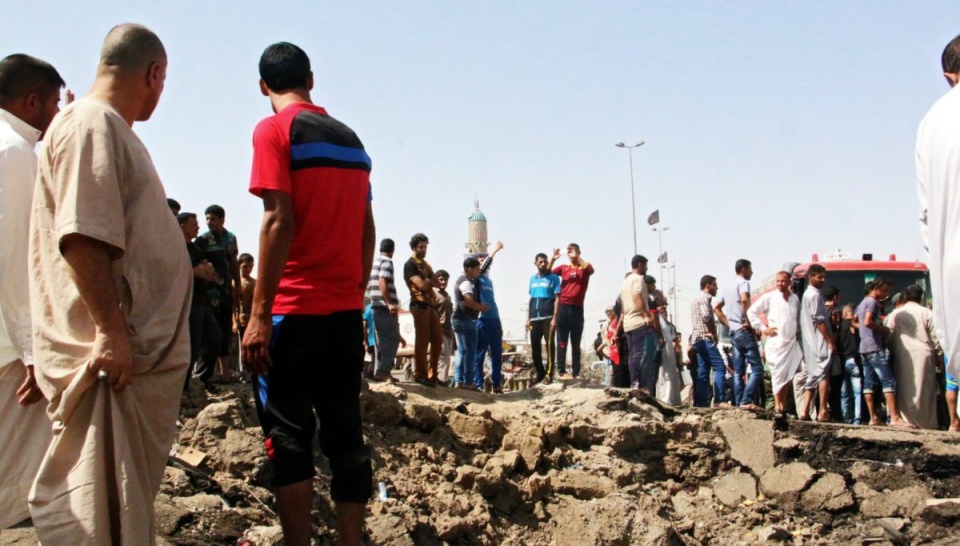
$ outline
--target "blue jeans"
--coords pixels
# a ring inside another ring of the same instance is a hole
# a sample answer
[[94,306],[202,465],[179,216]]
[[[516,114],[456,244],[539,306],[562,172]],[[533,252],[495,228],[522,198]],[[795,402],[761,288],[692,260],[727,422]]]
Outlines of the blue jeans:
[[869,394],[873,392],[877,384],[879,383],[884,393],[896,393],[896,381],[889,363],[886,351],[882,350],[865,354],[861,354],[863,365],[864,383],[863,388],[865,392]]
[[631,379],[631,387],[637,387],[645,389],[651,396],[655,396],[656,387],[659,369],[655,359],[658,347],[658,338],[655,330],[648,327],[640,327],[627,333],[629,349],[629,358],[628,363]]
[[500,318],[481,318],[477,321],[478,342],[475,360],[475,379],[477,387],[482,389],[484,385],[484,362],[488,349],[490,354],[492,383],[495,389],[500,387],[502,382],[502,351],[503,333]]
[[841,390],[841,403],[844,423],[859,425],[863,423],[862,416],[862,373],[854,357],[848,357],[845,362]]
[[[763,367],[760,357],[759,348],[755,336],[751,331],[742,328],[730,334],[733,348],[732,365],[734,372],[734,404],[738,406],[750,403],[759,406],[763,389]],[[747,372],[747,365],[749,365],[749,376],[745,385],[742,378]]]
[[452,320],[452,326],[457,339],[457,360],[458,364],[455,369],[455,380],[458,385],[466,385],[475,381],[475,363],[478,338],[477,322],[474,320]]
[[694,405],[698,407],[709,407],[711,402],[710,387],[710,373],[713,372],[714,390],[713,398],[716,403],[727,402],[724,390],[724,385],[726,369],[724,360],[716,344],[708,340],[702,340],[695,343],[693,347],[697,356],[698,368],[695,386],[695,400]]

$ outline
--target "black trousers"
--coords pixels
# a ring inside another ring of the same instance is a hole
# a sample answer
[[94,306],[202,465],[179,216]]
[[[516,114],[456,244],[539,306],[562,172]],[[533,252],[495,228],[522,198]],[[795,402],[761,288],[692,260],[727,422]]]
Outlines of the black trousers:
[[[541,381],[546,377],[554,377],[554,367],[555,333],[550,328],[551,319],[543,319],[541,320],[531,321],[531,328],[530,332],[532,356],[537,375],[537,381]],[[541,343],[546,339],[546,349],[547,359],[546,368],[544,365]]]
[[212,308],[207,305],[192,305],[189,318],[191,354],[190,367],[188,367],[187,382],[192,373],[204,382],[209,381],[215,370],[222,340],[220,326]]
[[255,399],[266,441],[267,453],[274,469],[273,486],[280,487],[311,479],[315,474],[312,446],[318,418],[320,423],[319,445],[329,461],[332,474],[331,497],[335,502],[366,502],[372,493],[372,470],[369,452],[364,442],[359,399],[364,352],[363,345],[362,314],[359,310],[339,312],[328,315],[290,315],[275,318],[270,353],[273,362],[268,375],[255,376]]
[[564,374],[566,370],[566,351],[569,343],[571,350],[571,359],[572,375],[577,378],[580,372],[581,356],[581,342],[584,324],[584,307],[560,304],[557,317],[557,352],[556,360],[560,374]]

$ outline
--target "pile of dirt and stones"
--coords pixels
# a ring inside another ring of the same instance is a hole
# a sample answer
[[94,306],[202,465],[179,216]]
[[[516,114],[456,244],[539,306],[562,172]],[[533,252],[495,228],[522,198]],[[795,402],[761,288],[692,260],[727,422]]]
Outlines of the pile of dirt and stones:
[[[742,410],[673,408],[632,391],[568,381],[500,395],[406,384],[372,384],[362,394],[366,437],[372,451],[377,494],[368,506],[367,539],[369,544],[672,545],[788,543],[793,544],[958,544],[960,532],[960,435],[777,420]],[[181,545],[233,544],[282,545],[273,498],[267,488],[269,472],[249,385],[236,384],[211,395],[195,384],[184,399],[179,437],[156,504],[159,543]],[[329,499],[329,470],[318,449],[317,499],[314,512],[318,544],[334,544],[334,511]]]

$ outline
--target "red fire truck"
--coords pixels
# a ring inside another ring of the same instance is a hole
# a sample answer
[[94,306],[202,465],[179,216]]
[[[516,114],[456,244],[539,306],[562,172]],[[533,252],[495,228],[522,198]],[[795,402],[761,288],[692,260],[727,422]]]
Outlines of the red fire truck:
[[[916,284],[923,288],[927,298],[927,305],[931,304],[929,292],[930,281],[928,268],[924,263],[915,261],[898,261],[895,255],[890,255],[886,261],[876,261],[871,254],[865,254],[856,260],[851,254],[839,251],[820,257],[814,253],[809,262],[785,264],[783,269],[791,273],[792,291],[800,297],[807,285],[806,272],[812,264],[818,263],[824,266],[827,271],[826,286],[836,287],[839,291],[840,305],[850,304],[857,305],[864,298],[864,285],[869,281],[881,276],[889,279],[892,283],[891,295],[901,292],[909,285]],[[754,297],[773,289],[775,275],[770,275],[754,288]]]

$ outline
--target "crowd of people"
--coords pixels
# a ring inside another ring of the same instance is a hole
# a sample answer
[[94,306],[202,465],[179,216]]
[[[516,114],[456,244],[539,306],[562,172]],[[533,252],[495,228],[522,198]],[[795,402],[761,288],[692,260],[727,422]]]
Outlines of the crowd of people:
[[[397,346],[407,343],[398,331],[393,240],[383,239],[377,256],[370,178],[371,162],[358,135],[311,100],[314,79],[307,53],[286,41],[268,46],[259,59],[260,89],[274,112],[255,127],[250,192],[263,201],[256,282],[252,256],[239,254],[236,238],[224,228],[225,210],[213,204],[204,211],[208,231],[200,236],[198,216],[170,203],[146,147],[132,125],[149,120],[163,93],[169,59],[157,34],[139,24],[121,24],[110,30],[103,43],[92,90],[60,111],[64,80],[50,63],[19,53],[0,60],[0,283],[0,463],[0,528],[30,517],[43,544],[151,544],[155,541],[154,503],[173,442],[184,380],[192,374],[207,382],[236,373],[221,364],[232,348],[234,323],[239,327],[242,362],[250,374],[286,545],[311,544],[315,437],[328,460],[340,544],[361,544],[365,507],[372,494],[372,464],[361,426],[360,397],[364,367],[364,295],[369,292],[368,330],[378,351],[369,378],[390,382]],[[915,285],[902,292],[903,305],[880,321],[890,283],[877,278],[856,310],[831,308],[822,265],[807,269],[808,286],[801,297],[790,292],[789,273],[778,276],[777,289],[751,300],[749,261],[737,262],[737,278],[719,297],[716,278],[704,275],[692,312],[691,353],[698,364],[693,396],[697,406],[730,404],[753,410],[764,405],[762,350],[772,372],[775,410],[788,412],[790,388],[800,389],[798,417],[824,420],[835,410],[852,422],[882,423],[881,402],[891,425],[928,427],[932,422],[930,369],[940,340],[950,361],[954,431],[960,321],[946,310],[957,300],[956,263],[960,168],[960,36],[947,46],[941,63],[952,90],[924,119],[918,138],[917,162],[924,238],[930,251],[931,283],[938,306],[934,314],[921,305],[924,293]],[[494,391],[500,390],[502,330],[489,271],[501,244],[488,256],[467,256],[449,294],[450,274],[427,263],[428,237],[415,234],[403,270],[416,331],[414,378],[424,387],[446,382],[465,389],[481,388],[488,352]],[[678,402],[679,338],[642,256],[634,256],[599,350],[612,361],[610,381]],[[580,377],[585,295],[594,269],[570,243],[567,264],[553,267],[561,252],[535,255],[528,314],[537,381]],[[733,354],[729,368],[720,354],[717,322],[729,329]],[[842,385],[843,403],[831,403],[832,377]]]
[[[426,235],[418,233],[411,238],[409,245],[413,253],[403,266],[403,279],[411,295],[409,309],[414,318],[415,340],[413,381],[430,388],[439,385],[471,390],[483,390],[487,376],[485,365],[489,358],[489,375],[494,393],[503,393],[502,353],[503,333],[493,283],[489,275],[496,254],[504,248],[502,242],[497,242],[490,253],[468,255],[462,263],[462,273],[453,284],[452,295],[447,291],[450,275],[446,270],[435,271],[425,259],[429,241]],[[536,371],[534,382],[551,383],[557,375],[562,379],[579,377],[581,366],[581,342],[584,324],[583,305],[593,267],[581,257],[579,244],[571,243],[567,248],[568,264],[553,267],[561,252],[555,248],[551,258],[540,252],[533,261],[537,271],[530,279],[527,327],[531,336],[533,364]],[[369,380],[397,382],[392,372],[397,366],[396,357],[398,346],[406,343],[399,331],[400,304],[397,298],[393,260],[395,241],[384,238],[380,244],[380,255],[375,259],[370,276],[365,324],[368,348],[374,362],[365,375]],[[566,368],[566,353],[568,346],[571,350],[570,374]],[[543,343],[547,346],[545,366]]]
[[[690,307],[692,331],[689,337],[688,362],[694,373],[690,381],[694,407],[736,407],[759,412],[769,407],[779,416],[826,422],[936,429],[944,426],[959,432],[956,379],[946,371],[944,355],[922,287],[912,284],[891,298],[891,281],[881,276],[866,283],[861,304],[838,307],[839,291],[827,284],[827,270],[822,264],[812,264],[805,271],[806,287],[801,296],[792,293],[792,272],[777,272],[772,288],[754,296],[751,290],[752,264],[743,258],[735,263],[736,276],[721,294],[716,277],[706,274],[700,280],[700,291]],[[666,302],[649,280],[642,280],[647,259],[637,255],[615,307],[611,309],[607,338],[608,356],[614,367],[611,385],[638,387],[668,402],[679,400],[680,383],[675,379],[684,370],[678,336],[665,316]],[[949,423],[939,423],[940,414],[949,415]],[[885,313],[888,302],[896,306],[890,313]]]

